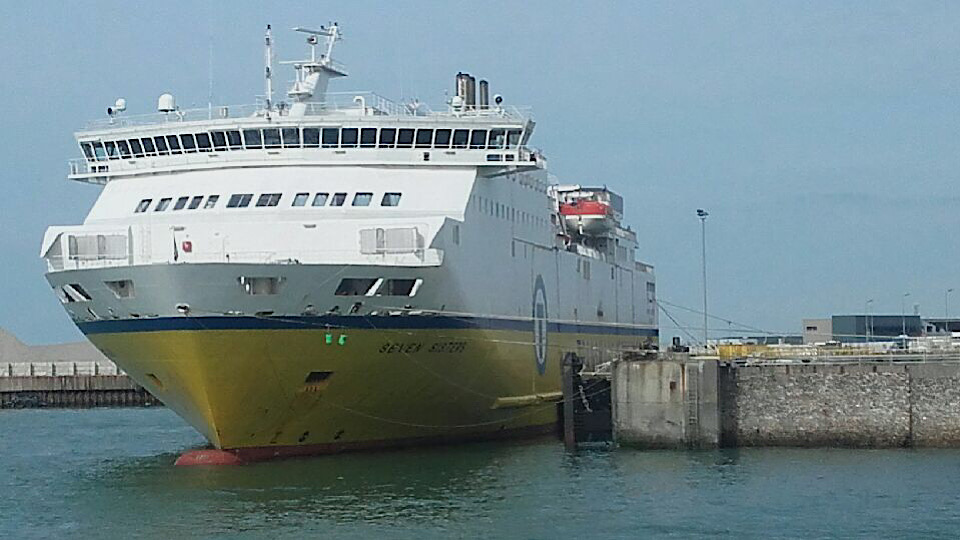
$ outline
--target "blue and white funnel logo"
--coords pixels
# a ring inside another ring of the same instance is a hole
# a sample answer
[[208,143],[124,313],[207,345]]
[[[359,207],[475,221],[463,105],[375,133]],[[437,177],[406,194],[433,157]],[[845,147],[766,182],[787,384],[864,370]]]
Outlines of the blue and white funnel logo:
[[534,324],[534,342],[535,354],[538,372],[542,376],[546,369],[547,347],[547,301],[545,287],[542,276],[538,275],[535,282],[532,303],[532,316]]

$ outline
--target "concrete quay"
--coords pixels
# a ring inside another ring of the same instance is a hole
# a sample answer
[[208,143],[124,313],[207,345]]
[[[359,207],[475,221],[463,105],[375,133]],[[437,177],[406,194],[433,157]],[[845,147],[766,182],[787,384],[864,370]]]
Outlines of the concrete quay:
[[852,362],[843,360],[785,364],[774,361],[751,365],[678,355],[659,359],[615,363],[612,376],[613,439],[621,445],[651,448],[675,447],[799,446],[804,447],[960,447],[960,362],[953,359],[914,361],[881,360]]
[[0,409],[21,408],[72,408],[149,406],[160,405],[159,401],[136,383],[128,375],[67,375],[65,376],[15,376],[0,377]]

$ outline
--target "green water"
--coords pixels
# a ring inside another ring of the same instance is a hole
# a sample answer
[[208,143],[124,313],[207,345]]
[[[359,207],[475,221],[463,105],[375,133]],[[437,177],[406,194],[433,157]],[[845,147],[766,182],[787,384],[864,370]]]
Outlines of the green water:
[[173,468],[172,463],[181,451],[203,444],[202,438],[166,409],[104,409],[81,411],[0,411],[0,538],[191,538],[195,537],[282,538],[617,538],[733,536],[740,537],[960,537],[960,451],[882,451],[759,449],[705,452],[594,450],[568,454],[553,438],[521,444],[494,444],[335,456],[219,468]]

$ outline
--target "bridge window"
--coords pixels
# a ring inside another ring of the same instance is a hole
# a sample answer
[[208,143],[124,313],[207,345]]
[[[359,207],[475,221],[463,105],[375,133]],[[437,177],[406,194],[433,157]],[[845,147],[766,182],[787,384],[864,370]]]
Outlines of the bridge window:
[[263,138],[264,148],[280,148],[281,144],[281,140],[280,131],[278,128],[268,128],[262,130]]
[[200,205],[203,199],[203,196],[194,196],[191,200],[188,209],[192,210],[195,209],[199,208]]
[[243,208],[249,206],[252,199],[253,194],[233,194],[228,201],[227,206],[229,208]]
[[416,136],[416,148],[430,148],[432,143],[433,133],[433,129],[418,129]]
[[212,131],[211,134],[213,142],[213,145],[216,150],[226,150],[227,148],[226,134],[222,131]]
[[319,142],[320,132],[319,128],[305,128],[302,130],[303,142],[303,146],[307,148],[316,148],[320,146]]
[[414,134],[415,130],[411,129],[400,129],[398,134],[397,141],[397,148],[412,148],[414,139]]
[[507,148],[511,149],[516,148],[519,144],[520,138],[522,132],[519,130],[509,130],[507,133]]
[[196,152],[196,144],[193,134],[181,134],[180,136],[182,148],[183,148],[184,152],[189,153]]
[[214,208],[218,201],[219,197],[219,195],[210,195],[207,200],[206,204],[204,205],[204,209],[209,209]]
[[434,145],[437,148],[447,148],[450,146],[451,134],[451,129],[438,129],[436,131]]
[[273,207],[277,206],[282,195],[278,193],[274,193],[272,194],[261,194],[257,201],[256,206],[259,207]]
[[381,202],[381,206],[385,206],[392,207],[398,206],[401,198],[401,193],[395,192],[388,192],[383,195]]
[[81,147],[84,154],[87,160],[91,161],[95,159],[91,143],[81,143]]
[[145,153],[149,155],[156,155],[156,150],[154,146],[152,138],[146,137],[148,138],[142,138],[141,141]]
[[144,152],[139,139],[130,139],[129,142],[134,157],[144,157]]
[[377,128],[362,128],[360,135],[360,146],[364,148],[372,148],[376,146],[377,136]]
[[504,147],[505,139],[505,130],[501,129],[494,129],[489,132],[489,140],[488,147],[491,149],[500,149]]
[[93,145],[93,152],[96,160],[101,161],[106,160],[105,150],[104,149],[103,144],[99,142],[95,142]]
[[155,146],[157,150],[160,155],[166,155],[169,153],[165,138],[162,136],[155,136],[154,139]]
[[380,130],[379,143],[379,148],[393,148],[395,143],[396,131],[394,128],[383,128]]
[[467,148],[467,146],[469,135],[469,130],[459,129],[454,131],[453,140],[453,148]]
[[186,207],[189,197],[185,196],[178,198],[175,204],[174,205],[173,210],[181,210]]
[[119,153],[115,142],[111,141],[104,143],[105,151],[106,155],[109,160],[114,160],[119,159]]
[[229,144],[230,149],[242,149],[242,139],[240,131],[236,130],[226,131],[227,140]]
[[120,152],[123,159],[127,159],[131,158],[131,154],[129,146],[126,141],[120,140],[122,141],[117,141],[118,148],[120,149]]
[[356,147],[358,140],[358,128],[343,128],[341,134],[341,147]]
[[473,130],[471,135],[470,146],[471,149],[483,149],[485,146],[487,135],[487,130]]
[[157,212],[165,211],[168,207],[173,198],[163,198],[159,200],[159,201],[154,211]]
[[167,135],[166,138],[168,146],[170,150],[171,154],[181,154],[181,146],[178,137],[175,135]]
[[356,193],[352,202],[352,206],[364,206],[362,207],[369,206],[372,199],[373,194],[368,192],[360,192]]
[[139,202],[135,209],[135,213],[142,213],[146,211],[149,207],[153,200],[148,198],[149,199],[144,199]]
[[309,193],[297,193],[292,203],[292,206],[297,207],[304,207],[309,197]]
[[335,193],[332,198],[331,202],[331,206],[335,206],[339,207],[344,205],[346,199],[347,193]]
[[298,128],[282,128],[282,134],[283,144],[284,148],[300,148],[300,133]]
[[259,129],[246,129],[242,131],[246,149],[260,149],[263,147],[261,133]]
[[316,194],[312,202],[312,207],[321,207],[325,205],[329,197],[329,193],[322,192]]
[[199,151],[203,152],[207,152],[211,151],[212,147],[209,133],[197,133],[195,136],[197,144]]
[[338,146],[339,142],[339,128],[323,128],[322,133],[322,147],[327,148],[334,148]]

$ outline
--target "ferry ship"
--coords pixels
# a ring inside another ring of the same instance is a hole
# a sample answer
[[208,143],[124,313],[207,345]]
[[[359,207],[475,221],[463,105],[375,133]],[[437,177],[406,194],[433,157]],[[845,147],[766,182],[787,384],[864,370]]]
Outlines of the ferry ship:
[[627,352],[656,349],[658,336],[653,266],[636,261],[637,234],[622,223],[623,200],[608,188],[556,184],[548,173],[544,154],[530,145],[535,125],[528,109],[509,105],[483,81],[459,72],[452,97],[436,111],[417,101],[397,103],[368,92],[328,93],[328,82],[348,73],[331,55],[342,31],[335,25],[293,29],[306,35],[309,58],[289,63],[296,76],[284,100],[273,99],[273,39],[267,26],[265,93],[254,106],[181,110],[170,93],[159,96],[157,114],[129,116],[122,98],[103,117],[75,134],[82,157],[71,161],[69,179],[103,187],[82,225],[49,227],[41,248],[50,284],[75,324],[104,354],[207,438],[213,448],[184,462],[236,462],[337,451],[524,436],[555,430],[563,354],[576,352],[590,367]]

